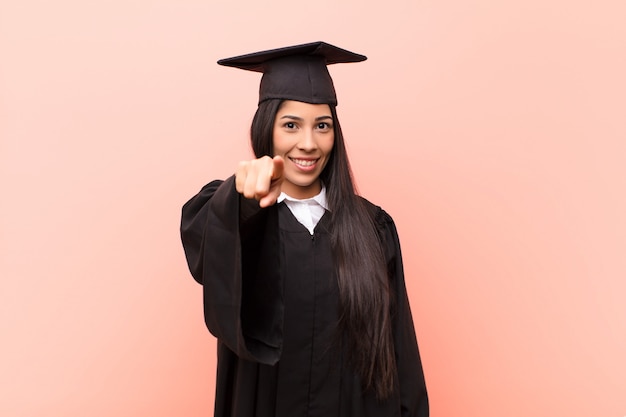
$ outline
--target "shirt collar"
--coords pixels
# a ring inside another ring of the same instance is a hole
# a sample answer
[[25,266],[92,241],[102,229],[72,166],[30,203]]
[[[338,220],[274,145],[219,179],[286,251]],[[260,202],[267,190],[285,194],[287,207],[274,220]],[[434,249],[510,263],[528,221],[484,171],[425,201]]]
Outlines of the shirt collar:
[[276,202],[280,203],[285,200],[296,202],[306,203],[310,202],[314,202],[318,204],[326,210],[328,210],[328,205],[326,195],[326,189],[323,184],[320,193],[313,197],[305,199],[297,199],[287,195],[282,191]]

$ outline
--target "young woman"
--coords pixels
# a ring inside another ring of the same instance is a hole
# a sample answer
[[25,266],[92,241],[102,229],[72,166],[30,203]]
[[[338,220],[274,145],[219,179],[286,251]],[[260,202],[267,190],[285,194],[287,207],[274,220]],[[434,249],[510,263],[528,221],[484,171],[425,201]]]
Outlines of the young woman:
[[223,65],[262,72],[259,105],[250,130],[255,159],[238,163],[234,177],[209,183],[183,207],[181,230],[183,243],[191,273],[203,286],[206,325],[218,341],[218,363],[215,417],[295,417],[302,416],[373,417],[428,416],[428,402],[424,378],[405,286],[399,242],[394,222],[386,212],[355,194],[345,146],[336,111],[336,95],[327,64],[363,61],[366,57],[320,42],[243,55],[218,62]]

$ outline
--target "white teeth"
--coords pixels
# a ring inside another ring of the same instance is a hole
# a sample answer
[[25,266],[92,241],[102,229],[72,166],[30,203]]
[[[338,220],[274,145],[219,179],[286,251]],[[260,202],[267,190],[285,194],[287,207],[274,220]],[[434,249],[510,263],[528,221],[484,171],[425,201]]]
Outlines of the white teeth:
[[308,167],[314,165],[316,162],[316,160],[306,160],[296,159],[292,159],[292,161],[296,164],[304,167]]

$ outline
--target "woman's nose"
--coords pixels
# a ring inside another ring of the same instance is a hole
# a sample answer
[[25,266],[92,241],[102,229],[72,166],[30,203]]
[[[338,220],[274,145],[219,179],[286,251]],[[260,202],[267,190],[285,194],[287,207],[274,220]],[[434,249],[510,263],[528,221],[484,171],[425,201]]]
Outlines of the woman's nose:
[[298,144],[299,148],[303,150],[310,151],[316,149],[317,145],[317,143],[315,137],[314,132],[310,130],[303,130],[301,139],[299,143]]

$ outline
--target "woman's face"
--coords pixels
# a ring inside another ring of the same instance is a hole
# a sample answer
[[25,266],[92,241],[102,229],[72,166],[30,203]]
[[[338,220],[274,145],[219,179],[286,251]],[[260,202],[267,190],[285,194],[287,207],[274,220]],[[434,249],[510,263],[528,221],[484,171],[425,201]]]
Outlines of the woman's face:
[[274,122],[273,133],[273,148],[275,156],[279,155],[284,158],[284,180],[281,190],[291,197],[301,199],[313,197],[319,193],[321,189],[320,175],[329,160],[334,144],[334,136],[333,121],[329,105],[325,104],[311,104],[302,102],[287,100],[280,105]]

